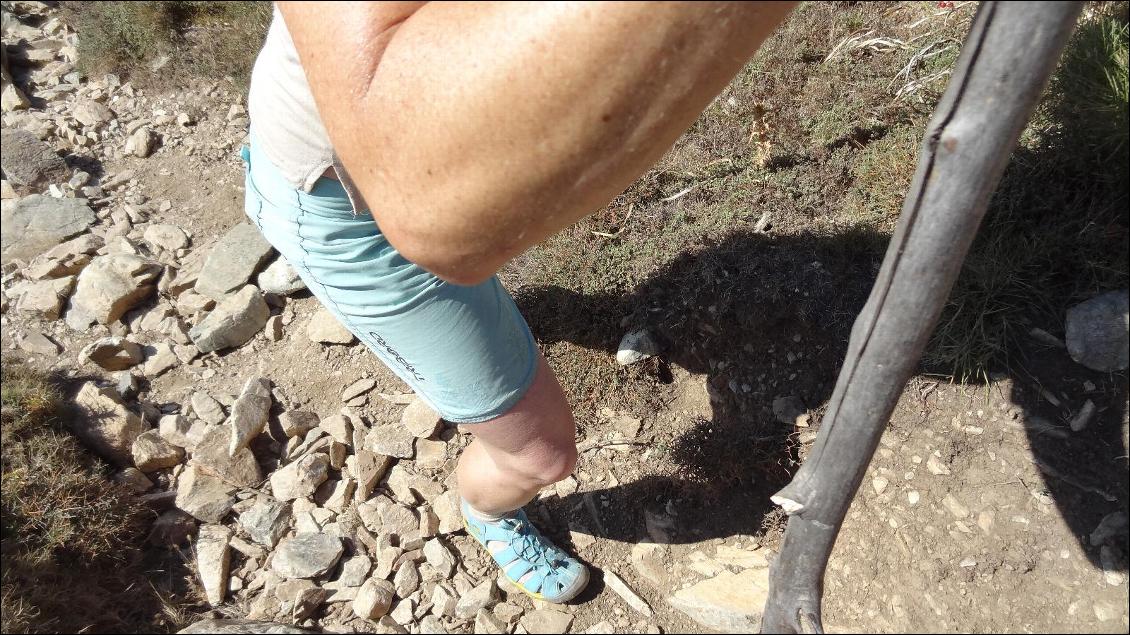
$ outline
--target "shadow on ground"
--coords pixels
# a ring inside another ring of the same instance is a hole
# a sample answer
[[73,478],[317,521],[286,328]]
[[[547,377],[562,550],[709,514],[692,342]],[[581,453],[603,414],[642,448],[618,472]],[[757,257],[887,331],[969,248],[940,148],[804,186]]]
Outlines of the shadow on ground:
[[[662,355],[640,363],[658,384],[672,381],[672,365],[706,376],[713,413],[671,441],[649,443],[665,449],[679,469],[670,477],[650,477],[597,491],[549,500],[550,517],[577,517],[593,534],[624,542],[688,543],[740,534],[760,536],[785,520],[768,497],[786,483],[798,464],[798,437],[816,430],[844,357],[850,328],[873,283],[887,236],[859,230],[828,236],[807,234],[783,236],[746,232],[676,258],[629,293],[582,294],[558,286],[526,287],[514,294],[537,339],[544,345],[565,341],[614,356],[621,336],[631,328],[646,327],[660,341]],[[1059,432],[1049,437],[1043,429],[1029,431],[1035,461],[1044,468],[1047,491],[1097,567],[1098,551],[1086,538],[1106,513],[1127,509],[1126,449],[1120,436],[1126,401],[1126,376],[1094,373],[1073,362],[1065,351],[1021,351],[1026,366],[1014,373],[1015,399],[1031,415],[1041,408],[1027,399],[1043,373],[1055,375],[1056,391],[1073,396],[1051,419]],[[1100,389],[1088,397],[1099,401],[1100,413],[1084,434],[1071,434],[1065,424],[1071,408],[1082,404],[1080,387],[1085,379],[1095,382]],[[813,414],[813,427],[799,432],[777,422],[772,410],[775,398],[797,396]],[[1105,496],[1086,489],[1091,486],[1106,491]]]

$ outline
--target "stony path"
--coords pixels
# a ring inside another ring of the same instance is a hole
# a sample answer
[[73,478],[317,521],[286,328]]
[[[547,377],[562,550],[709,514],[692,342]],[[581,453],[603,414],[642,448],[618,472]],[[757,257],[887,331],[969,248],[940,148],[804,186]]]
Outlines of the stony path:
[[[640,441],[657,422],[710,419],[714,397],[703,376],[676,369],[667,409],[644,421],[606,408],[601,435],[588,438],[577,474],[544,494],[531,508],[548,529],[598,570],[592,589],[572,606],[552,606],[517,593],[462,529],[451,474],[465,439],[418,400],[305,292],[301,281],[243,217],[239,149],[249,124],[241,95],[223,81],[178,94],[148,94],[115,77],[83,78],[76,73],[74,36],[40,3],[21,2],[20,20],[4,12],[3,165],[3,346],[76,380],[75,401],[88,416],[78,430],[87,443],[117,467],[115,478],[159,512],[149,540],[155,548],[191,548],[200,587],[214,618],[237,616],[331,632],[443,633],[755,631],[778,533],[716,535],[677,498],[660,501],[622,531],[612,525],[624,486],[655,471]],[[1060,526],[1054,501],[1027,486],[977,484],[1041,479],[1024,446],[1024,414],[1008,397],[975,395],[936,383],[925,398],[918,383],[909,388],[854,507],[829,573],[828,623],[849,630],[1045,630],[1071,622],[1068,630],[1126,631],[1125,512],[1105,510],[1084,543]],[[798,398],[785,396],[774,404],[775,415],[810,443],[813,415]],[[620,363],[636,362],[656,351],[645,333],[630,333]],[[1114,412],[1096,390],[1070,396]],[[995,609],[999,589],[1008,589],[1007,610]]]

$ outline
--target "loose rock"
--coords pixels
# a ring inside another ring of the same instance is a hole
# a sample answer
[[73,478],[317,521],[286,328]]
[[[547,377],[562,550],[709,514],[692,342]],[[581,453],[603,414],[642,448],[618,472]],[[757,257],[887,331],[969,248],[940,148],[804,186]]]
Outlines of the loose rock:
[[242,449],[246,448],[251,441],[262,432],[266,425],[272,401],[269,379],[261,377],[251,377],[245,384],[240,395],[232,406],[228,423],[233,431],[229,447],[229,455],[233,456]]
[[174,225],[168,224],[151,224],[145,230],[143,236],[143,240],[153,246],[171,252],[188,247],[190,241],[186,233],[180,228]]
[[1075,361],[1093,370],[1104,372],[1115,372],[1125,370],[1130,366],[1130,291],[1125,289],[1102,294],[1068,309],[1066,320],[1066,340],[1068,352]]
[[164,440],[157,430],[150,430],[139,435],[132,444],[132,452],[134,463],[139,470],[146,473],[178,465],[185,455],[182,449],[171,444]]
[[23,187],[29,190],[42,191],[52,184],[65,182],[69,177],[69,172],[65,162],[50,145],[42,141],[30,132],[17,128],[9,128],[5,122],[5,126],[0,132],[0,165],[6,178],[14,185]]
[[319,425],[319,417],[315,412],[292,410],[284,413],[279,416],[279,422],[284,434],[288,437],[304,437],[309,430]]
[[256,281],[260,289],[266,293],[271,293],[282,296],[287,296],[306,289],[306,284],[284,258],[280,256],[259,274]]
[[336,564],[344,551],[340,538],[324,533],[300,533],[292,537],[281,541],[275,550],[272,559],[272,570],[286,578],[313,578],[325,574]]
[[574,615],[551,609],[538,609],[525,614],[519,621],[520,626],[530,633],[546,633],[553,634],[566,633],[573,620]]
[[261,293],[254,287],[249,285],[244,287],[238,292],[227,297],[222,301],[200,322],[189,331],[189,336],[199,349],[203,353],[239,346],[250,340],[263,328],[270,313],[269,309]]
[[291,516],[290,506],[287,502],[276,501],[261,497],[251,508],[239,515],[239,523],[248,533],[252,540],[272,549],[286,533],[289,527]]
[[747,569],[737,574],[727,571],[675,592],[667,601],[671,605],[705,627],[726,632],[758,632],[760,628],[761,613],[768,597],[769,569]]
[[229,294],[244,286],[266,262],[273,250],[256,227],[247,223],[240,223],[229,230],[212,249],[199,274],[194,288],[196,292],[220,302]]
[[218,479],[207,474],[190,464],[178,478],[175,502],[177,508],[206,523],[220,524],[235,502],[234,494],[235,490]]
[[194,451],[192,462],[207,472],[230,484],[240,487],[257,487],[263,479],[260,468],[254,456],[248,448],[241,449],[234,456],[229,453],[231,431],[227,426],[212,426],[204,434]]
[[76,283],[76,277],[72,276],[60,278],[27,284],[23,286],[16,305],[16,309],[21,312],[37,313],[48,319],[57,319],[62,313],[63,307],[74,288]]
[[0,216],[0,260],[7,262],[14,258],[28,261],[65,241],[89,229],[96,219],[95,213],[88,206],[85,199],[55,198],[36,194],[19,199],[13,203],[6,201]]
[[142,350],[139,344],[118,336],[112,336],[97,340],[86,347],[80,352],[80,357],[96,364],[104,369],[112,371],[124,370],[133,367],[142,361]]
[[440,416],[425,403],[418,398],[404,409],[401,418],[401,425],[415,437],[420,438],[427,438],[433,436],[439,429],[442,423]]
[[66,320],[68,325],[77,330],[83,330],[92,323],[111,324],[151,294],[154,290],[154,284],[162,269],[156,262],[130,254],[115,254],[96,257],[79,274],[75,293],[71,298]]
[[192,409],[196,416],[205,421],[212,424],[220,424],[227,418],[220,403],[206,393],[200,392],[194,392],[191,398]]
[[[455,608],[455,617],[463,619],[469,619],[475,616],[479,610],[492,606],[498,601],[498,589],[493,578],[487,578],[460,597]],[[536,630],[532,632],[541,632]]]
[[96,452],[118,465],[127,466],[132,463],[132,449],[134,441],[146,430],[146,426],[138,416],[127,410],[112,391],[100,388],[93,382],[85,382],[75,398],[75,402],[83,416],[76,422],[75,433],[90,445]]
[[659,347],[647,330],[639,329],[628,333],[624,335],[618,347],[616,358],[619,365],[629,365],[659,354]]
[[207,601],[214,607],[222,603],[227,592],[229,578],[230,558],[229,544],[232,534],[230,529],[221,525],[206,525],[200,528],[196,543],[197,561],[197,570],[205,591]]
[[369,578],[360,588],[352,605],[354,613],[364,619],[375,620],[387,615],[394,596],[394,588],[392,583],[383,579]]
[[283,501],[312,496],[316,490],[328,477],[328,458],[322,454],[311,454],[278,470],[271,475],[270,480],[272,491],[275,497]]

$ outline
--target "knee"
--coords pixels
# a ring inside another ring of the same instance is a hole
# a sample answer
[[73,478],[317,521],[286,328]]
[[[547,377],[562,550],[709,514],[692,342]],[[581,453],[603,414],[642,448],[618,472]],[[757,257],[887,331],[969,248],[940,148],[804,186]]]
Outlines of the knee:
[[573,437],[555,439],[542,439],[528,446],[512,458],[511,470],[534,485],[544,487],[560,481],[573,473],[578,459],[578,453]]

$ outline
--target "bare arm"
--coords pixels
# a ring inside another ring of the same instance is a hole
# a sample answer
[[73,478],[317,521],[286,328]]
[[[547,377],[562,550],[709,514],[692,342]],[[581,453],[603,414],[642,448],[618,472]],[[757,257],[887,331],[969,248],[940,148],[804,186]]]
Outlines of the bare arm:
[[332,143],[390,242],[406,257],[448,281],[470,285],[488,278],[512,257],[604,205],[655,162],[720,91],[792,7],[793,3],[754,2],[574,3],[340,3],[329,9],[322,3],[280,2]]

